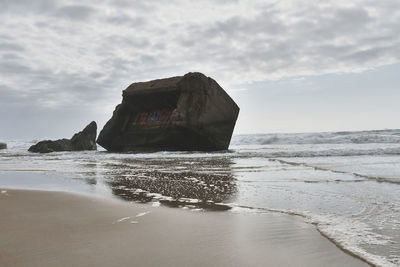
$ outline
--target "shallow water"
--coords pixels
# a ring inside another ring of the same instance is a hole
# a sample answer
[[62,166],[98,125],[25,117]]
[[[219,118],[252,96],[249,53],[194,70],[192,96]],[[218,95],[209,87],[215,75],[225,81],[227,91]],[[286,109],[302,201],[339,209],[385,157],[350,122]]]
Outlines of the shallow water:
[[277,134],[239,135],[234,137],[229,151],[212,153],[171,152],[119,154],[102,151],[74,152],[62,152],[47,154],[35,154],[25,151],[34,142],[18,141],[8,141],[8,149],[0,152],[0,187],[27,188],[86,192],[159,205],[199,209],[262,213],[279,212],[300,216],[317,226],[318,230],[338,245],[378,266],[400,266],[400,130],[380,131],[298,134]]

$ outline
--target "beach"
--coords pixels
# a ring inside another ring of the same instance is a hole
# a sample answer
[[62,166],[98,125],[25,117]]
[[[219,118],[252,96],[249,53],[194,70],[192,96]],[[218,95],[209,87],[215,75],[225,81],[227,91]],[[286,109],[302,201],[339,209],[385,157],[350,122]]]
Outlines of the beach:
[[[100,263],[111,265],[112,259],[122,263],[136,262],[136,266],[188,266],[315,266],[357,266],[365,261],[374,266],[399,266],[400,260],[400,179],[400,130],[386,130],[382,131],[282,134],[238,135],[233,137],[230,150],[214,152],[188,152],[110,153],[105,151],[59,152],[44,154],[31,153],[26,150],[36,141],[32,140],[6,140],[10,148],[0,151],[0,187],[7,192],[2,195],[1,214],[2,262],[10,262],[35,256],[37,260],[58,260],[62,263],[87,259],[89,265]],[[50,236],[43,229],[53,229]]]
[[86,195],[61,192],[30,190],[17,190],[1,189],[0,200],[1,217],[0,224],[0,266],[7,266],[232,266],[370,266],[362,261],[342,251],[327,239],[320,235],[313,225],[305,223],[302,219],[284,214],[266,214],[231,212],[209,212],[159,207]]
[[400,0],[316,1],[276,1],[254,0],[226,1],[132,1],[122,0],[80,1],[76,0],[0,1],[0,173],[0,267],[101,266],[242,267],[302,267],[349,266],[400,267],[400,128],[399,124],[400,74]]

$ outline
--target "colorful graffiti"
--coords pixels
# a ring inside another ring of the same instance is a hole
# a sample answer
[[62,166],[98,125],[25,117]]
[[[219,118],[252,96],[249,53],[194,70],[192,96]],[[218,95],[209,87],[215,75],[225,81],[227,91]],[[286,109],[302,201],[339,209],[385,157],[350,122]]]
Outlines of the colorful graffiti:
[[143,112],[139,112],[135,117],[132,123],[133,127],[158,127],[165,126],[169,125],[170,121],[171,113],[172,115],[173,110],[155,110],[157,111]]

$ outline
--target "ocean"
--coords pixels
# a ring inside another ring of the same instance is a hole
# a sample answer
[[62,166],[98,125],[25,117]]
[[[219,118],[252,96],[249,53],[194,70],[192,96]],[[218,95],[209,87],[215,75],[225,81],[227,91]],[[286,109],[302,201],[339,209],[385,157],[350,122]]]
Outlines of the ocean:
[[98,151],[73,152],[59,152],[47,154],[38,154],[27,152],[28,147],[39,140],[4,140],[8,145],[8,150],[0,150],[0,188],[16,188],[65,191],[99,195],[144,203],[154,206],[163,205],[196,211],[210,212],[265,213],[282,213],[303,218],[307,222],[314,225],[320,233],[341,248],[377,266],[400,266],[400,130],[378,130],[372,131],[281,134],[234,135],[229,150],[224,152],[166,152],[144,153],[108,153],[100,147]]

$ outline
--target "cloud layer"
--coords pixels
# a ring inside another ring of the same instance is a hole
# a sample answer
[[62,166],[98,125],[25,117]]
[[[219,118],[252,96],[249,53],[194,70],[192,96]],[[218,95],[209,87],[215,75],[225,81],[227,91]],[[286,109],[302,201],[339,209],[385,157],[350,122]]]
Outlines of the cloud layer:
[[0,76],[0,106],[28,105],[43,110],[86,105],[99,106],[114,106],[119,100],[121,90],[132,82],[137,81],[183,74],[189,71],[200,71],[215,78],[227,89],[257,81],[330,73],[357,72],[400,61],[400,2],[396,0],[374,1],[369,0],[325,1],[294,0],[276,1],[255,0],[219,1],[206,0],[200,1],[172,0],[168,1],[110,0],[83,1],[23,0],[0,0]]

